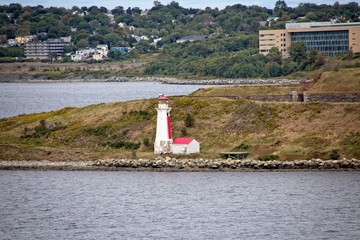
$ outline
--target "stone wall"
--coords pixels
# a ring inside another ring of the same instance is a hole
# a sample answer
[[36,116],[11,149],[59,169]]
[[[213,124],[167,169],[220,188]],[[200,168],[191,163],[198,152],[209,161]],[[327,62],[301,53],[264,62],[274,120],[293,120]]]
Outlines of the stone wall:
[[250,100],[258,101],[262,101],[279,102],[291,102],[293,101],[293,97],[292,94],[288,94],[284,95],[259,95],[243,96],[242,98]]
[[360,102],[360,93],[310,93],[306,92],[298,93],[295,91],[291,94],[279,95],[257,95],[245,96],[239,97],[245,99],[257,101],[281,102]]
[[314,93],[310,93],[310,94],[305,92],[304,95],[304,99],[305,97],[307,101],[312,102],[360,102],[360,93]]

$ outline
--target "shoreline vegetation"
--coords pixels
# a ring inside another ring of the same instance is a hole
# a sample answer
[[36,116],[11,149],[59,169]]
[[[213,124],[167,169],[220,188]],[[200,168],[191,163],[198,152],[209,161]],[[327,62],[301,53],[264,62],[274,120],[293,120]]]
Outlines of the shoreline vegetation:
[[41,161],[0,161],[0,170],[53,170],[76,171],[142,171],[165,172],[243,172],[266,171],[360,171],[360,160],[355,159],[329,160],[314,159],[308,160],[282,161],[275,160],[265,161],[250,159],[237,160],[233,159],[193,159],[181,158],[181,159],[166,157],[158,157],[154,159],[112,159],[92,161],[62,161],[54,162],[45,160]]

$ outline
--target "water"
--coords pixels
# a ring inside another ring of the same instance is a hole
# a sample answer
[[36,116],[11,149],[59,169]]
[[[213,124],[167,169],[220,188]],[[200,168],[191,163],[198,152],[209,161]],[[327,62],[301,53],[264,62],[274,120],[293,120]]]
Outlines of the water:
[[78,82],[71,83],[65,82],[60,83],[0,83],[0,118],[9,117],[24,114],[50,111],[59,109],[70,106],[80,107],[92,104],[152,98],[156,98],[161,92],[168,96],[189,94],[205,85],[178,85],[162,84],[151,82]]
[[165,173],[143,172],[76,172],[54,171],[0,171],[0,239],[150,239],[343,239],[360,239],[360,174],[356,172],[330,172],[226,173]]

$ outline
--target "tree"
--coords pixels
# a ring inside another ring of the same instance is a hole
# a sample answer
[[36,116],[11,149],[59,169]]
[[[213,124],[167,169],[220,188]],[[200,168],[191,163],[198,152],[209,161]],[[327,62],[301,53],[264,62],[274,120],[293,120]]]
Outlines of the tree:
[[308,56],[308,62],[309,64],[313,64],[316,60],[318,53],[318,52],[315,48],[311,48]]
[[108,55],[109,58],[113,60],[118,61],[122,60],[124,58],[122,53],[120,51],[114,50],[116,51],[110,51]]
[[275,3],[274,12],[275,14],[280,17],[281,17],[284,11],[285,13],[288,9],[287,5],[284,0],[279,0]]
[[84,48],[89,47],[89,43],[88,40],[84,39],[80,39],[77,44],[77,47],[80,48]]
[[184,123],[186,127],[193,127],[195,123],[195,120],[193,116],[189,113],[188,112],[184,120]]
[[304,42],[296,42],[292,44],[289,49],[290,56],[294,62],[299,63],[306,59],[306,46]]
[[264,76],[267,77],[274,77],[281,76],[282,74],[282,70],[281,65],[275,62],[269,62],[265,65],[264,72]]
[[274,12],[275,10],[275,12],[279,10],[285,10],[287,9],[287,5],[284,0],[278,0],[275,4]]
[[118,34],[114,33],[109,33],[104,36],[104,38],[105,42],[110,46],[114,46],[118,44],[121,39],[121,38]]
[[115,15],[124,15],[125,13],[124,8],[121,6],[117,6],[115,9],[111,10],[111,13]]
[[282,55],[280,51],[277,47],[272,47],[269,51],[268,55],[267,53],[267,57],[270,61],[274,62],[281,63],[282,59]]

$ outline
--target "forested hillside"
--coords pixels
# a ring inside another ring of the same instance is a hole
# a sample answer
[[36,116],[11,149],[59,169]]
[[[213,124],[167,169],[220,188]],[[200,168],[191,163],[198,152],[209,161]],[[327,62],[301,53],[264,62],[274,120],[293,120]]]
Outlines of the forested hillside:
[[[71,36],[73,45],[66,47],[65,54],[84,47],[94,47],[98,44],[106,44],[110,47],[114,46],[127,47],[131,50],[124,54],[110,52],[108,61],[134,60],[141,54],[161,53],[145,70],[145,74],[167,75],[224,77],[228,78],[243,77],[273,77],[285,75],[300,70],[311,70],[323,65],[326,60],[324,56],[316,52],[305,53],[301,44],[293,47],[291,59],[285,60],[281,59],[280,54],[275,51],[265,57],[258,54],[258,29],[283,28],[286,22],[291,20],[296,22],[323,21],[345,22],[360,21],[360,7],[356,1],[341,5],[336,1],[333,5],[304,3],[294,8],[288,7],[285,1],[278,0],[273,9],[256,6],[247,6],[238,4],[221,9],[207,7],[203,9],[184,8],[174,1],[165,5],[156,0],[152,9],[126,8],[120,6],[110,9],[95,6],[87,7],[75,6],[71,9],[54,7],[46,8],[40,5],[36,6],[23,6],[19,4],[13,4],[0,6],[0,40],[9,39],[21,36],[35,35],[38,40]],[[23,46],[16,47],[0,48],[0,57],[24,57]],[[175,43],[179,38],[193,35],[205,36],[205,40],[185,43]],[[64,57],[64,62],[70,59]]]

